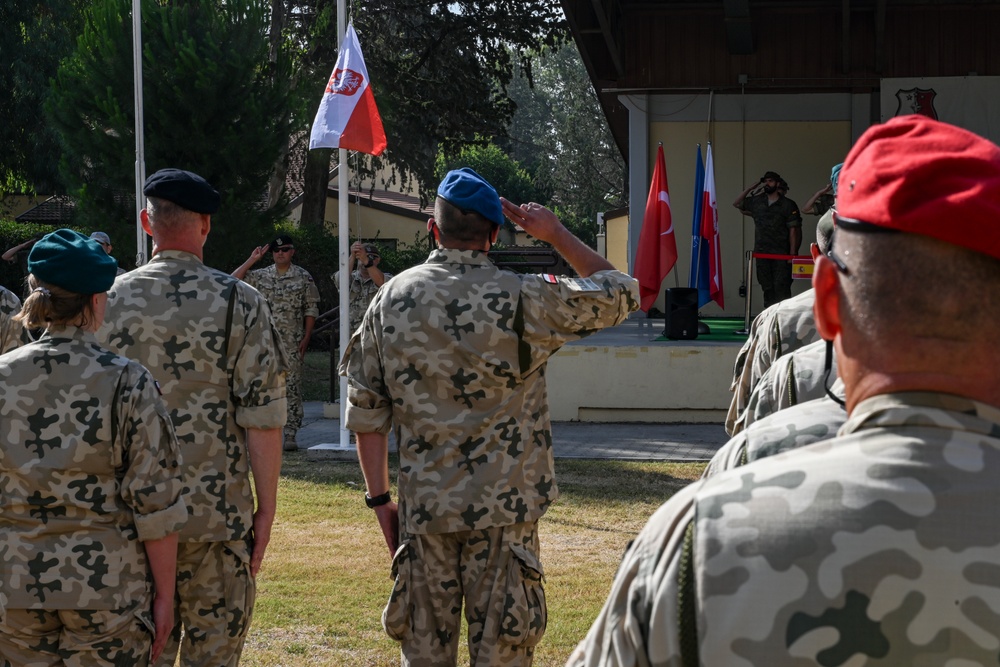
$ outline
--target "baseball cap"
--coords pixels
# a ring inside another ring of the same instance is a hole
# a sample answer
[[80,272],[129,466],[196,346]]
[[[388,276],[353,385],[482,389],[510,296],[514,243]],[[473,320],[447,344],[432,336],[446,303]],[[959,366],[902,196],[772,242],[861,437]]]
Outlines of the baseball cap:
[[1000,147],[967,130],[920,115],[907,115],[870,128],[861,136],[848,155],[839,177],[836,223],[840,228],[858,231],[890,230],[927,236],[1000,259]]
[[148,177],[145,182],[143,192],[147,197],[154,197],[170,201],[192,212],[207,214],[213,214],[219,209],[221,202],[220,194],[202,177],[192,172],[173,168],[166,168],[158,171]]
[[104,244],[111,245],[111,241],[109,236],[105,233],[100,231],[96,231],[91,233],[89,238],[95,240],[99,243]]
[[471,168],[462,168],[448,172],[438,187],[437,195],[450,203],[464,212],[471,211],[478,213],[488,220],[499,226],[503,224],[504,218],[499,197],[493,186]]

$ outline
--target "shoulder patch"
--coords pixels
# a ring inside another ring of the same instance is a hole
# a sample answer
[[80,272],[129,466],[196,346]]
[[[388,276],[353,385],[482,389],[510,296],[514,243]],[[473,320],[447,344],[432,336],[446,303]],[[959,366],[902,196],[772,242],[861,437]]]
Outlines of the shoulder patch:
[[551,274],[543,274],[542,276],[545,282],[552,284],[558,284],[558,279],[555,275]]
[[573,291],[580,292],[601,292],[603,288],[590,278],[575,278],[571,279],[564,279],[562,283]]

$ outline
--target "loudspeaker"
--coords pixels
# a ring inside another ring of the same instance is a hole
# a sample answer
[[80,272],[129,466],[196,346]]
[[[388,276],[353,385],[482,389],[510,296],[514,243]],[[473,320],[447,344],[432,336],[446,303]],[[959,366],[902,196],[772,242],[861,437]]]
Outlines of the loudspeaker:
[[668,339],[683,340],[696,339],[698,335],[698,290],[694,288],[668,288],[665,292],[666,324],[664,334]]

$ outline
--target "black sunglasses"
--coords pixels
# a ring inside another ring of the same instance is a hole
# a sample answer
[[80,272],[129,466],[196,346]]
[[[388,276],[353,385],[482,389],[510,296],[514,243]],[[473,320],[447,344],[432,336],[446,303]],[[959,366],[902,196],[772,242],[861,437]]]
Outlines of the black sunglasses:
[[292,246],[282,246],[272,249],[272,253],[284,252],[288,252],[294,249],[294,247]]

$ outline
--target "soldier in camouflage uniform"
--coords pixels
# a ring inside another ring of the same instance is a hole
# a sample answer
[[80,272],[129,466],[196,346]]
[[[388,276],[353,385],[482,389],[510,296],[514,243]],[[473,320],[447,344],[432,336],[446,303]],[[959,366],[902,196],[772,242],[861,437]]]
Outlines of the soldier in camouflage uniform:
[[[301,379],[302,364],[319,310],[319,292],[311,275],[303,268],[292,263],[295,253],[293,238],[287,235],[277,237],[270,245],[256,248],[247,261],[231,274],[257,289],[267,300],[276,327],[280,335],[286,361],[286,392],[288,408],[288,419],[284,428],[284,449],[289,452],[297,450],[296,435],[302,424],[303,414]],[[274,265],[261,269],[247,272],[269,250],[274,255]]]
[[178,446],[164,405],[150,373],[138,363],[112,353],[98,345],[94,334],[103,317],[116,266],[95,241],[63,228],[37,241],[29,254],[30,292],[18,317],[29,328],[48,326],[41,339],[0,357],[0,381],[6,392],[0,420],[0,555],[0,664],[32,667],[145,665],[163,650],[172,625],[177,534],[187,517],[183,499]]
[[[737,197],[733,204],[742,214],[753,218],[755,227],[754,252],[785,255],[797,255],[801,242],[801,228],[802,220],[796,204],[791,200],[781,195],[778,189],[781,177],[770,170],[760,181],[749,186]],[[756,259],[758,285],[762,288],[765,308],[791,296],[792,267],[788,260]],[[759,189],[763,185],[762,192],[751,196],[751,192]]]
[[[359,328],[364,314],[378,289],[387,281],[392,278],[393,274],[382,271],[379,265],[381,258],[375,245],[356,242],[351,246],[351,256],[355,266],[350,275],[349,296],[349,326],[352,333]],[[339,272],[332,276],[339,291],[340,285],[340,275]]]
[[8,352],[30,341],[27,330],[14,318],[19,312],[21,308],[21,301],[15,294],[0,285],[0,354]]
[[[429,229],[440,245],[425,263],[399,274],[377,294],[342,360],[341,371],[349,380],[348,426],[357,432],[358,451],[367,486],[369,506],[374,508],[393,558],[394,588],[382,618],[386,632],[401,643],[403,665],[425,667],[456,664],[462,606],[469,626],[470,666],[528,666],[547,624],[536,523],[557,496],[544,376],[547,359],[566,343],[620,322],[638,307],[638,284],[572,236],[551,212],[537,204],[515,206],[498,198],[495,190],[471,169],[450,171],[440,185]],[[582,278],[514,274],[494,268],[485,254],[496,238],[505,214],[538,239],[551,242]],[[400,448],[399,508],[390,500],[386,435],[394,427]]]
[[[749,398],[740,433],[752,424],[777,412],[807,401],[823,397],[826,392],[827,381],[825,377],[827,344],[823,339],[780,357],[764,375]],[[834,354],[831,360],[831,377],[836,378],[836,359]]]
[[[159,666],[172,667],[178,649],[183,667],[217,667],[237,664],[250,622],[256,592],[255,581],[269,538],[276,507],[277,483],[281,462],[281,430],[287,417],[281,345],[265,300],[257,291],[231,276],[203,265],[202,249],[211,227],[211,216],[220,204],[219,194],[197,174],[166,168],[149,176],[143,190],[149,201],[141,216],[143,225],[154,241],[151,261],[117,279],[111,293],[107,323],[99,333],[111,348],[144,363],[158,377],[183,454],[184,495],[189,514],[178,548],[176,624]],[[182,626],[185,638],[179,647]]]
[[[750,335],[738,355],[734,371],[734,379],[730,388],[733,396],[726,420],[726,432],[733,437],[744,428],[750,397],[760,380],[777,359],[800,348],[819,340],[813,315],[814,291],[810,289],[797,296],[778,303],[761,312],[751,325]],[[817,242],[810,245],[810,251],[814,260],[828,250],[833,231],[833,212],[829,211],[819,222],[817,228]]]
[[625,557],[604,610],[569,665],[996,665],[1000,648],[999,579],[1000,539],[996,511],[1000,496],[995,472],[1000,464],[1000,350],[993,339],[1000,305],[1000,147],[968,132],[918,115],[896,118],[868,130],[853,148],[843,167],[833,248],[816,265],[817,323],[822,336],[835,344],[849,417],[835,438],[750,463],[685,488],[658,510]]

